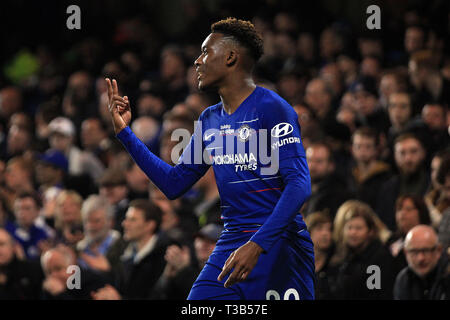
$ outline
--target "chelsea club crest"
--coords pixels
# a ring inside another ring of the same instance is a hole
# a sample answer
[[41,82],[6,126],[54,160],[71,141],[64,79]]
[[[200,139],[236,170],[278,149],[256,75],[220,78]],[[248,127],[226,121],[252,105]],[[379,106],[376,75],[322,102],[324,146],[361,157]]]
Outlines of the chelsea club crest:
[[241,142],[247,142],[251,134],[251,128],[249,125],[245,124],[238,129],[238,137]]

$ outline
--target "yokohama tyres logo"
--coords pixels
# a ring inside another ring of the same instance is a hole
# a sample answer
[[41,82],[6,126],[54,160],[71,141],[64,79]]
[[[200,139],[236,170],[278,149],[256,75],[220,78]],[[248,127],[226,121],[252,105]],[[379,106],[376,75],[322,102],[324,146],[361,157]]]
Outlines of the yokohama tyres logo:
[[289,134],[293,131],[293,126],[288,123],[280,123],[278,124],[272,128],[271,133],[272,136],[276,138],[282,137]]

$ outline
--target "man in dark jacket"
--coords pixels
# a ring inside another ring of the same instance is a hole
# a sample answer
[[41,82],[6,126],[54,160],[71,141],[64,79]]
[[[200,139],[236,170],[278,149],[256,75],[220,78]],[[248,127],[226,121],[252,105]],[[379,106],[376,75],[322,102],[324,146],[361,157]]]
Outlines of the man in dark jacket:
[[432,227],[424,225],[418,225],[409,231],[405,240],[405,252],[408,263],[408,267],[404,268],[397,277],[394,288],[394,299],[399,300],[450,300],[450,271],[447,254],[443,252],[436,233]]
[[376,211],[380,218],[390,230],[395,231],[395,202],[398,196],[408,194],[424,196],[430,183],[430,176],[426,170],[424,165],[426,156],[426,151],[421,141],[414,135],[410,133],[405,133],[396,138],[394,146],[394,154],[396,165],[398,169],[398,173],[389,178],[381,187],[381,191],[377,198],[377,206]]
[[160,209],[147,200],[143,199],[136,199],[131,202],[124,221],[123,220],[124,238],[129,244],[121,257],[121,263],[117,277],[119,280],[116,288],[109,285],[99,290],[93,294],[94,299],[102,300],[105,299],[150,299],[154,286],[164,270],[166,263],[164,256],[169,243],[168,237],[163,233],[159,231],[162,217],[162,213]]
[[312,191],[312,195],[302,208],[302,213],[306,216],[311,213],[318,211],[327,211],[333,220],[340,205],[353,196],[349,189],[345,180],[336,174],[335,165],[332,155],[331,150],[327,144],[323,143],[315,143],[308,147],[306,151],[306,156],[311,178]]
[[41,262],[42,268],[45,273],[45,279],[42,285],[42,294],[41,298],[45,300],[91,300],[91,292],[103,287],[107,282],[102,276],[87,269],[81,269],[76,263],[76,259],[75,252],[67,246],[60,245],[45,252],[41,257]]
[[223,229],[221,225],[211,223],[203,227],[195,236],[194,243],[195,257],[192,257],[188,246],[184,246],[172,245],[168,247],[165,256],[167,263],[164,272],[156,284],[151,298],[159,300],[184,300],[186,299],[193,284],[213,251]]
[[391,175],[389,165],[381,161],[377,160],[378,154],[377,150],[378,144],[377,132],[369,127],[360,127],[352,134],[352,153],[354,161],[354,165],[352,166],[350,179],[355,190],[357,199],[369,204],[374,210],[376,209],[377,197],[381,190],[381,186]]
[[14,240],[10,234],[4,229],[0,227],[0,300],[29,300],[38,299],[40,295],[43,278],[43,274],[37,262],[33,261],[27,261],[19,260],[16,256],[14,246]]

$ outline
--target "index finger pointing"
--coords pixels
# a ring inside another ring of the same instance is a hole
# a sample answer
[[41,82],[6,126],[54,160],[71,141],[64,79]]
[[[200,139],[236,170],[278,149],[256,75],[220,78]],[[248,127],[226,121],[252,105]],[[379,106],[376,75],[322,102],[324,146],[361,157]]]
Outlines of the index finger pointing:
[[110,79],[108,78],[105,79],[105,80],[107,84],[107,90],[109,99],[111,99],[113,94],[113,91]]

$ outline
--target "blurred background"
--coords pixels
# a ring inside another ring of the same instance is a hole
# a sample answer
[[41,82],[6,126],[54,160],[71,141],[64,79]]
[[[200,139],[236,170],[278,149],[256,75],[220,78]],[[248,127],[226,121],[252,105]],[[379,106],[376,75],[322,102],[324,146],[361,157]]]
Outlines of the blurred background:
[[[0,4],[0,299],[184,299],[221,233],[220,200],[212,170],[181,198],[170,202],[146,177],[115,138],[108,112],[105,77],[117,79],[121,93],[129,97],[133,113],[131,128],[150,150],[172,165],[171,150],[179,142],[170,140],[173,130],[183,127],[192,133],[194,122],[205,108],[218,102],[216,94],[198,92],[194,63],[213,22],[232,16],[251,21],[264,38],[264,54],[253,72],[257,84],[278,92],[298,113],[314,193],[301,209],[316,248],[317,299],[450,299],[447,264],[450,235],[449,106],[450,98],[450,3],[444,0],[414,1],[343,1],[233,0],[42,1],[4,0]],[[382,290],[366,289],[366,266],[379,264],[383,269]],[[82,290],[68,290],[66,267],[73,264],[80,266]],[[74,4],[81,8],[81,30],[68,30],[66,7]],[[368,30],[366,7],[375,4],[381,9],[381,29]],[[351,232],[358,224],[362,232]]]

